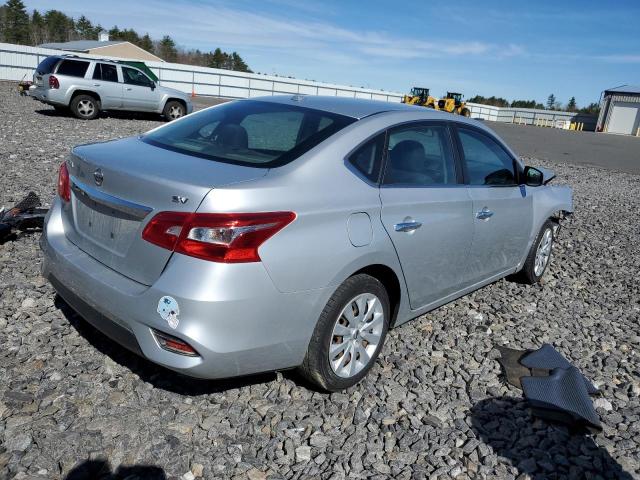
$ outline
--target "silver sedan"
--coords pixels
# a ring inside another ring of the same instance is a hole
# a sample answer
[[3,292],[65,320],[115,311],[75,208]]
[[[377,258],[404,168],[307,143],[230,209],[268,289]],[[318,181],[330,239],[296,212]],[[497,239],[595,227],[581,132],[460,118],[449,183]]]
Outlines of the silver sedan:
[[191,115],[137,137],[78,146],[60,167],[57,197],[50,212],[41,243],[44,253],[43,272],[63,298],[94,326],[128,348],[161,365],[194,377],[216,378],[298,367],[314,383],[328,390],[340,390],[359,382],[374,364],[389,329],[514,272],[529,283],[539,282],[548,265],[559,220],[573,209],[570,188],[548,185],[553,173],[526,165],[489,129],[480,122],[427,109],[398,104],[331,97],[282,96],[230,102]]

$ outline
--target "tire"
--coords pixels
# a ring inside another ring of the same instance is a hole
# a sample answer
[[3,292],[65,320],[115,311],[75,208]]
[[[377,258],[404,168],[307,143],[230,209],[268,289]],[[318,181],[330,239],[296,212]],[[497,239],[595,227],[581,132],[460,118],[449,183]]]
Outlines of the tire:
[[464,107],[461,111],[461,115],[468,118],[468,116],[469,118],[471,113],[469,109],[465,108]]
[[[334,293],[321,313],[309,344],[303,364],[299,368],[301,374],[312,383],[327,391],[339,391],[357,384],[368,372],[374,364],[384,343],[389,326],[390,312],[389,297],[382,283],[373,277],[365,274],[358,274],[346,280]],[[330,347],[333,345],[336,352],[333,356],[333,364],[330,360]],[[366,362],[360,361],[365,355],[369,357]],[[346,316],[351,311],[351,324]],[[345,335],[336,335],[336,332],[345,333]]]
[[[554,239],[554,231],[557,224],[549,218],[543,225],[535,240],[532,245],[523,267],[519,273],[519,277],[524,283],[531,284],[539,283],[547,268],[551,260],[552,250]],[[547,247],[546,259],[540,250]],[[539,252],[543,256],[539,258]],[[549,246],[544,246],[546,244]]]
[[182,117],[186,115],[186,109],[184,105],[180,102],[171,100],[166,103],[163,111],[163,115],[166,121],[172,121]]
[[71,112],[78,118],[84,120],[91,120],[96,118],[100,112],[100,105],[98,100],[94,96],[83,94],[81,94],[74,97],[71,102],[70,105]]

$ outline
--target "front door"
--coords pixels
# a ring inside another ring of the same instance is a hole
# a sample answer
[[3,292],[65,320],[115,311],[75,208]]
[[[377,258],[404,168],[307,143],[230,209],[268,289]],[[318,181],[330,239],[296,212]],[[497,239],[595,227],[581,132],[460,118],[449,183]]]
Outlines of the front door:
[[387,159],[380,192],[382,206],[381,218],[397,252],[408,289],[411,308],[418,309],[445,297],[463,288],[467,284],[465,269],[473,232],[472,202],[465,187],[459,183],[461,178],[457,169],[449,130],[445,123],[431,122],[420,122],[396,128],[389,132]]
[[527,191],[525,186],[518,185],[517,162],[490,134],[474,128],[459,125],[457,129],[460,149],[462,154],[469,194],[473,201],[474,234],[468,266],[473,283],[481,281],[515,268],[525,253],[532,226],[532,197]]
[[160,96],[157,92],[154,82],[139,70],[133,68],[122,66],[122,70],[124,83],[123,96],[123,109],[127,109],[139,111],[158,111]]

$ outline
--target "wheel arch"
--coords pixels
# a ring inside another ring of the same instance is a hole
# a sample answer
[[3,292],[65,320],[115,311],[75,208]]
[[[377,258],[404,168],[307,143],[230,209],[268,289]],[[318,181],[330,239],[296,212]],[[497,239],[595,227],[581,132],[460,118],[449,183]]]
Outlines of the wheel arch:
[[356,271],[349,277],[359,274],[366,274],[372,276],[382,283],[389,297],[390,308],[391,310],[390,328],[394,326],[397,319],[402,297],[402,289],[400,281],[395,271],[387,265],[381,264],[371,264]]
[[94,91],[81,89],[77,89],[72,92],[69,102],[69,106],[73,99],[77,96],[82,94],[91,96],[95,98],[98,102],[99,104],[99,109],[101,105],[101,98],[99,94]]
[[187,109],[187,104],[185,100],[177,97],[167,97],[163,105],[162,110],[164,111],[165,108],[168,102],[169,103],[171,101],[175,101],[181,104],[185,109],[185,113]]

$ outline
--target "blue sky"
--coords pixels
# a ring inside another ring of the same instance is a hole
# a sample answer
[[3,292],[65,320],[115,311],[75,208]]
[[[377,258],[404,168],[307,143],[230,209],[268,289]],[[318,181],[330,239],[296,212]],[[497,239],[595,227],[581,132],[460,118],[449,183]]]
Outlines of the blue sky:
[[[564,104],[574,95],[581,106],[598,100],[602,89],[623,84],[640,84],[640,2],[630,0],[603,2],[590,0],[542,1],[450,1],[444,0],[370,1],[236,0],[111,0],[107,1],[66,0],[54,6],[75,17],[84,14],[93,21],[109,27],[133,28],[157,38],[169,33],[181,46],[206,50],[218,47],[238,51],[254,71],[402,92],[415,85],[429,87],[434,95],[439,96],[450,90],[462,91],[467,98],[476,94],[502,96],[508,99],[535,99],[543,103],[551,92]],[[52,7],[50,0],[25,0],[28,9],[46,10]]]

